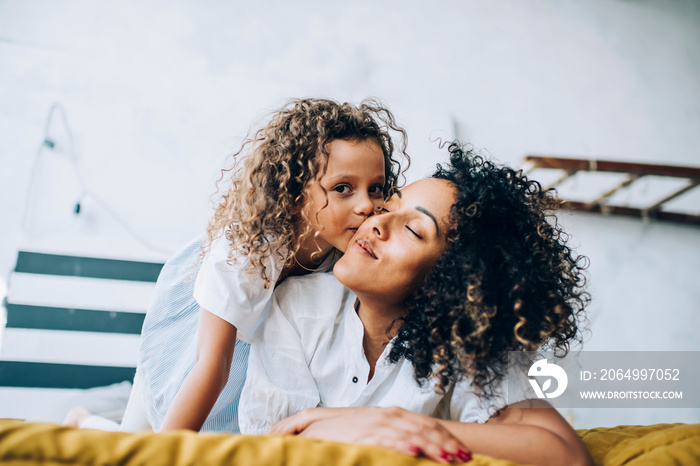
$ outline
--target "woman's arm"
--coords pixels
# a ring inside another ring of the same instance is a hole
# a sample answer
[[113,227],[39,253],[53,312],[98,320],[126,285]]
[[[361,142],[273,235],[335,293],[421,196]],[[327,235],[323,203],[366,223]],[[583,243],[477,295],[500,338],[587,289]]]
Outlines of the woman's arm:
[[357,413],[364,408],[353,408],[349,407],[337,408],[313,407],[304,409],[297,413],[279,421],[274,424],[267,434],[274,435],[294,435],[302,433],[308,427],[315,422],[325,419],[344,415]]
[[466,446],[436,419],[415,413],[396,407],[383,408],[377,407],[355,407],[353,408],[315,408],[307,409],[278,423],[272,428],[270,433],[283,434],[294,434],[299,432],[301,436],[346,443],[382,446],[413,457],[422,454],[434,461],[441,463],[447,463],[455,461],[468,461],[471,457],[471,452]]
[[594,464],[591,456],[581,438],[559,413],[546,402],[541,400],[525,400],[506,407],[483,424],[441,420],[440,423],[457,437],[466,443],[474,452],[525,464],[552,465],[590,466]]
[[211,410],[226,384],[228,380],[236,339],[237,330],[234,326],[200,307],[198,336],[197,357],[196,363],[186,378],[168,410],[160,431],[181,429],[200,430]]
[[[548,403],[537,400],[528,400],[506,407],[484,424],[440,420],[398,408],[353,408],[353,412],[339,412],[339,416],[329,417],[324,413],[319,413],[320,420],[310,423],[301,435],[322,439],[348,443],[379,445],[414,456],[420,451],[433,460],[442,462],[469,459],[463,454],[468,451],[525,464],[583,466],[590,466],[594,464],[588,451],[580,438],[564,419]],[[421,450],[411,451],[410,446],[418,446]],[[287,422],[297,428],[301,423]]]

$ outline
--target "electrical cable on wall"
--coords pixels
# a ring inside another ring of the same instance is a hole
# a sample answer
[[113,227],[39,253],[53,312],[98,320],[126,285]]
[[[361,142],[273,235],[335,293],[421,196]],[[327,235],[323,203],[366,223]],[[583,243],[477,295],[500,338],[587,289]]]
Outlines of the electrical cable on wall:
[[173,251],[153,244],[139,233],[105,201],[93,191],[88,188],[79,166],[75,152],[74,143],[64,108],[58,103],[54,103],[49,112],[44,129],[44,137],[35,154],[25,200],[22,218],[22,230],[26,232],[27,228],[27,220],[31,197],[33,192],[41,157],[46,150],[56,151],[58,145],[49,134],[50,127],[55,114],[60,114],[67,137],[67,143],[66,151],[72,168],[78,181],[81,192],[75,204],[73,211],[75,215],[80,215],[82,211],[82,202],[89,197],[100,207],[133,238],[143,246],[157,253],[171,255]]

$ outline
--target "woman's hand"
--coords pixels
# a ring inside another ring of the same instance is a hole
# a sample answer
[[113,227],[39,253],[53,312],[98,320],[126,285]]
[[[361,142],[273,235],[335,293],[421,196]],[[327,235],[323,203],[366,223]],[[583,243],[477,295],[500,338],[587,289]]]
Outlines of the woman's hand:
[[471,451],[436,419],[396,407],[385,408],[371,407],[363,408],[341,408],[337,411],[331,408],[306,410],[300,414],[298,419],[290,419],[290,423],[280,427],[276,432],[280,432],[283,426],[288,433],[295,426],[307,425],[301,432],[302,436],[345,443],[382,446],[412,456],[422,454],[439,463],[464,462],[471,460]]
[[353,413],[362,408],[307,408],[300,412],[278,422],[273,425],[268,434],[273,435],[295,435],[300,433],[313,423],[321,420]]

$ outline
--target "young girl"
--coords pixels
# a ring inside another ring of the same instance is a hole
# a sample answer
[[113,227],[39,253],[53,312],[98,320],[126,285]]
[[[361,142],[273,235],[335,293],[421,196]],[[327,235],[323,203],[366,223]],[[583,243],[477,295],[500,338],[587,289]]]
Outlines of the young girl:
[[580,335],[579,322],[588,299],[580,259],[566,244],[567,236],[552,215],[559,204],[553,196],[519,172],[492,164],[454,145],[450,145],[451,165],[392,194],[379,214],[371,217],[359,229],[343,257],[336,263],[333,273],[290,279],[276,290],[274,304],[265,327],[251,346],[249,373],[241,400],[241,432],[246,433],[294,433],[328,440],[384,446],[414,456],[421,453],[438,462],[469,461],[473,452],[527,464],[560,465],[593,465],[582,440],[554,408],[540,400],[528,400],[525,390],[504,390],[507,351],[534,350],[543,346],[564,351]]
[[401,154],[405,157],[405,132],[395,122],[390,111],[374,101],[364,101],[358,106],[319,99],[294,100],[278,111],[267,125],[244,142],[236,157],[246,156],[238,169],[222,170],[222,177],[231,171],[230,185],[216,209],[205,238],[197,238],[166,263],[157,282],[154,298],[145,318],[137,372],[122,430],[136,430],[143,425],[137,418],[144,409],[149,424],[155,431],[179,429],[238,432],[237,405],[246,370],[249,340],[264,323],[275,285],[287,277],[328,269],[345,249],[358,227],[382,202],[389,189],[396,185],[400,170],[400,163],[394,156],[393,132],[399,137]]

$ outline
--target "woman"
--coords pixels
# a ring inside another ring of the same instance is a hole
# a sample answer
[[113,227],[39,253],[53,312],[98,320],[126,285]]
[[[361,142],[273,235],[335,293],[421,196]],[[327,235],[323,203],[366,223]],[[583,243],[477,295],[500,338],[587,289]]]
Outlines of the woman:
[[570,341],[579,338],[578,322],[587,301],[581,265],[567,245],[564,233],[549,214],[559,203],[536,183],[511,169],[498,167],[451,144],[451,167],[438,169],[434,177],[411,184],[388,199],[381,214],[369,218],[358,230],[345,254],[334,267],[335,278],[325,275],[289,279],[275,291],[275,302],[261,339],[252,345],[247,378],[240,404],[241,431],[247,433],[270,433],[294,433],[328,440],[382,445],[412,455],[423,454],[439,462],[468,461],[474,452],[528,464],[593,464],[581,439],[551,406],[539,400],[506,399],[502,384],[507,352],[548,348],[566,351]]

